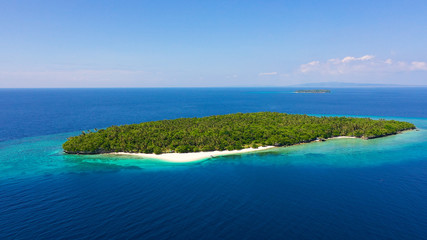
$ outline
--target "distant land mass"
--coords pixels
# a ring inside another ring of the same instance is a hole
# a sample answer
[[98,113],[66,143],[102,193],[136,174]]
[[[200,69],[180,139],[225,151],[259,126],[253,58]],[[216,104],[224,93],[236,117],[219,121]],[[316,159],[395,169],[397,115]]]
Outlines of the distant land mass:
[[124,152],[129,153],[153,153],[157,154],[168,153],[207,152],[211,151],[238,150],[251,147],[255,149],[261,146],[287,146],[335,137],[346,136],[367,139],[380,137],[398,133],[402,131],[416,128],[412,123],[392,120],[374,120],[367,118],[341,117],[318,117],[305,115],[270,112],[259,112],[257,113],[239,113],[198,118],[182,118],[171,120],[165,120],[118,126],[114,126],[99,130],[84,132],[79,136],[71,137],[63,144],[64,152],[72,154],[92,154]]
[[294,85],[286,86],[289,87],[318,88],[357,88],[382,87],[389,88],[396,87],[427,87],[427,86],[419,86],[409,85],[389,84],[381,84],[361,83],[354,83],[334,82],[318,82],[316,83],[307,83]]
[[330,90],[322,89],[312,89],[310,90],[296,90],[295,93],[331,93],[331,91]]

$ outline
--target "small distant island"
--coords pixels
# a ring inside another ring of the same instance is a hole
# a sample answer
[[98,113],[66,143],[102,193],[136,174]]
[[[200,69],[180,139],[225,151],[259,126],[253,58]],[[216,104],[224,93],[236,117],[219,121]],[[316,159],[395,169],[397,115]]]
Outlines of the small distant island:
[[296,93],[331,93],[331,91],[326,89],[312,89],[310,90],[298,90],[294,92]]
[[63,145],[64,152],[71,154],[135,153],[148,154],[171,154],[195,152],[230,151],[252,148],[257,149],[262,146],[266,148],[267,146],[274,147],[287,146],[338,137],[354,137],[366,139],[381,137],[398,133],[405,130],[416,129],[412,123],[392,120],[375,120],[368,118],[340,117],[320,117],[272,112],[259,112],[257,113],[239,113],[198,118],[182,118],[171,120],[165,120],[118,126],[112,126],[105,129],[85,132],[78,136],[70,137]]

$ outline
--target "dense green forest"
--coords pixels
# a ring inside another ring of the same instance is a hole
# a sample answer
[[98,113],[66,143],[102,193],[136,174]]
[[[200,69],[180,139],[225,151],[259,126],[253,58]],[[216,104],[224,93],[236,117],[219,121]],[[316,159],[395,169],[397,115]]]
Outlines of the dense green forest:
[[242,149],[247,147],[270,146],[287,146],[310,141],[338,136],[353,136],[367,139],[395,134],[402,130],[415,129],[414,125],[410,123],[392,120],[374,120],[367,118],[333,117],[321,117],[271,112],[260,112],[258,113],[240,113],[199,118],[183,118],[171,120],[166,120],[119,126],[112,126],[102,130],[83,132],[80,136],[71,137],[63,144],[63,148],[66,153],[81,154],[91,154],[117,152],[150,153],[189,152]]

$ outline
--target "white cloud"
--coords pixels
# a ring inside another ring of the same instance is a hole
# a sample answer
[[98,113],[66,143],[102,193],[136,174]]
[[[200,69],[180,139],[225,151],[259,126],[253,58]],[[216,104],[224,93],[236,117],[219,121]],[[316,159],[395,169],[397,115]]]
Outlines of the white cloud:
[[375,57],[372,55],[366,55],[358,58],[350,56],[348,56],[342,59],[341,62],[344,63],[355,61],[365,61],[373,59]]
[[259,76],[271,76],[278,75],[278,73],[276,72],[267,72],[265,73],[259,73]]
[[300,70],[302,73],[306,73],[311,71],[318,70],[319,66],[320,66],[320,62],[318,61],[314,61],[310,62],[306,64],[304,64],[300,66]]
[[362,63],[366,63],[372,61],[376,57],[372,55],[365,55],[361,57],[359,57],[347,56],[340,60],[338,59],[330,59],[333,60],[336,64],[343,63],[353,64]]
[[318,61],[314,61],[304,64],[300,65],[298,72],[303,74],[314,73],[326,75],[342,75],[346,74],[369,73],[384,73],[397,72],[420,71],[427,71],[427,63],[418,61],[407,62],[401,61],[394,61],[391,59],[382,60],[376,58],[372,55],[364,55],[366,56],[358,57],[348,56],[341,59],[340,58],[330,59],[324,62]]
[[376,57],[372,55],[366,55],[362,57],[361,57],[355,60],[367,61],[365,60],[370,60]]
[[412,62],[411,63],[411,70],[415,70],[414,71],[418,70],[422,70],[427,71],[427,64],[426,62],[422,62],[414,61]]

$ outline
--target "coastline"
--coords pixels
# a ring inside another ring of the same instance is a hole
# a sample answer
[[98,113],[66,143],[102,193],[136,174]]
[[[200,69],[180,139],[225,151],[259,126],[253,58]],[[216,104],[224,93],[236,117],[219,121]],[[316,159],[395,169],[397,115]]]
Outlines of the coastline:
[[155,155],[157,154],[135,153],[118,152],[116,153],[108,153],[106,154],[121,155],[127,155],[140,157],[144,158],[155,159],[170,162],[178,163],[193,162],[214,157],[229,155],[247,153],[266,150],[269,149],[274,148],[274,146],[268,146],[262,147],[255,148],[247,148],[239,150],[235,150],[229,151],[230,150],[220,151],[199,152],[181,153],[166,153]]
[[[206,159],[222,156],[238,154],[249,153],[253,152],[266,150],[274,148],[278,148],[275,146],[261,146],[257,148],[247,148],[239,150],[232,150],[200,152],[178,153],[166,153],[158,154],[136,153],[120,152],[104,153],[110,155],[123,155],[134,156],[149,159],[155,159],[168,162],[177,163],[181,163],[194,162]],[[318,139],[311,142],[318,142],[336,139],[361,139],[363,138],[352,136],[337,136],[335,137],[327,138],[323,140]],[[407,131],[412,131],[410,130],[406,130],[398,133],[403,133]],[[301,144],[308,144],[306,143],[298,143]]]
[[[158,154],[136,153],[119,152],[111,153],[107,153],[105,154],[118,155],[124,155],[133,156],[150,159],[155,159],[164,161],[168,162],[179,163],[194,162],[206,159],[222,156],[238,154],[248,153],[276,148],[276,146],[267,146],[263,147],[261,146],[257,148],[247,148],[239,150],[235,150],[229,151],[230,150],[218,151],[199,152],[179,153],[168,153]],[[336,137],[328,138],[324,140],[337,139],[356,138],[358,137],[344,136],[338,136]]]
[[335,137],[328,138],[325,140],[336,139],[348,139],[353,138],[357,138],[359,137],[349,136],[339,136]]

